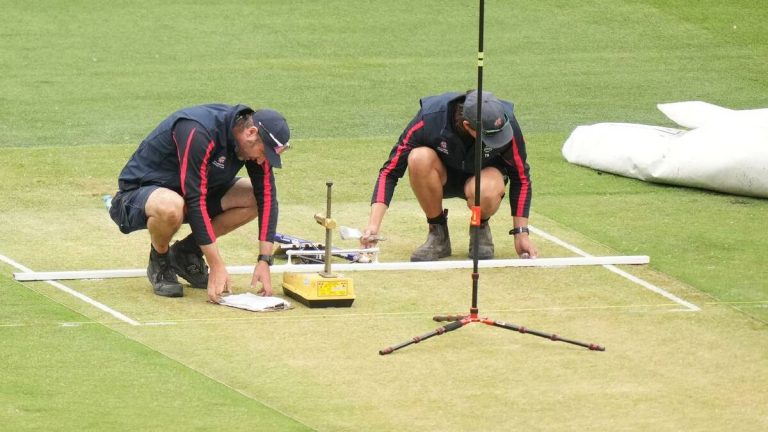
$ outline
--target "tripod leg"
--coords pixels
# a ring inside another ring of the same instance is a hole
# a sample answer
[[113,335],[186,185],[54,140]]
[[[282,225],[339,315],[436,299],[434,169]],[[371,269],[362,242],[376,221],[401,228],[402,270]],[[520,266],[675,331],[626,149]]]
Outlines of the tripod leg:
[[450,321],[448,322],[456,321],[460,321],[467,317],[465,316],[467,315],[460,315],[456,314],[458,315],[441,315],[435,316],[434,315],[433,320],[437,322],[441,322]]
[[513,324],[495,320],[487,319],[481,320],[486,324],[511,330],[526,334],[530,334],[555,341],[559,341],[587,348],[593,351],[605,351],[605,347],[595,344],[582,342],[566,338],[561,337],[555,334],[546,333]]
[[421,336],[417,336],[408,341],[383,349],[379,351],[379,355],[385,355],[415,343],[418,343],[429,338],[447,333],[447,332],[455,330],[461,327],[465,324],[463,321],[454,321],[447,324]]

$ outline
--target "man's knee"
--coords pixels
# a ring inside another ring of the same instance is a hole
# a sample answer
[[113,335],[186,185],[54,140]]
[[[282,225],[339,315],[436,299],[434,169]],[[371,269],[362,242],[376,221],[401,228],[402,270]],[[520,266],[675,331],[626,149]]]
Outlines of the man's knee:
[[169,225],[175,226],[179,226],[183,223],[184,219],[184,215],[183,206],[179,207],[175,206],[169,206],[160,209],[159,217]]
[[485,189],[481,188],[481,201],[488,201],[489,204],[498,205],[504,197],[505,195],[503,188],[502,189],[492,188],[487,188]]
[[184,220],[184,199],[177,193],[168,189],[161,188],[154,191],[147,201],[146,208],[146,213],[148,218],[155,218],[159,221],[168,226],[181,226]]
[[442,165],[442,163],[434,150],[428,147],[418,147],[412,150],[411,150],[408,156],[408,168],[410,172],[427,172],[435,169]]
[[498,181],[494,179],[481,184],[481,199],[493,201],[497,202],[502,200],[505,195],[505,186],[503,180]]
[[[499,204],[505,195],[505,186],[503,176],[489,175],[483,175],[481,180],[480,189],[480,198],[482,202],[486,202],[489,204]],[[469,179],[465,185],[465,195],[467,198],[469,203],[473,203],[475,195],[475,183],[474,178]]]
[[434,150],[428,147],[417,147],[410,152],[408,158],[408,170],[410,179],[412,184],[417,183],[421,183],[428,180],[439,179],[441,185],[445,184],[447,177],[447,169]]

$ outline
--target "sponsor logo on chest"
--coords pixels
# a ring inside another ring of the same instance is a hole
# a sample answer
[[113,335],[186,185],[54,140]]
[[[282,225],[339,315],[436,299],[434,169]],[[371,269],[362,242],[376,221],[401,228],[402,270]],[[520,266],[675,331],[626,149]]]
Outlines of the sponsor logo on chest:
[[212,162],[213,165],[218,168],[223,169],[225,168],[226,159],[226,155],[221,155]]

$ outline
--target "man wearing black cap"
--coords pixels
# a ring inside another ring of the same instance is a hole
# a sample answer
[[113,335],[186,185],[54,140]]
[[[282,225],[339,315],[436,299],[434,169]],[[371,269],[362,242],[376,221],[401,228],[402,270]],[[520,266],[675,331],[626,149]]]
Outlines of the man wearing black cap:
[[[446,93],[421,99],[421,108],[405,129],[378,174],[373,192],[370,219],[361,239],[362,247],[373,247],[398,181],[408,168],[410,184],[426,216],[429,229],[427,240],[412,253],[410,261],[431,261],[452,255],[451,244],[447,224],[447,212],[442,205],[443,198],[463,197],[471,208],[475,203],[474,165],[477,119],[478,92],[471,91],[466,93]],[[513,104],[497,99],[491,92],[482,92],[483,142],[480,198],[481,222],[478,234],[478,259],[493,259],[494,247],[488,220],[496,213],[505,194],[505,185],[509,182],[509,196],[513,226],[510,234],[514,235],[516,252],[521,257],[536,258],[538,251],[528,236],[528,217],[531,200],[531,184],[523,136],[513,112]],[[474,237],[470,236],[469,255],[472,258]]]
[[[281,168],[280,154],[289,148],[290,130],[284,117],[278,112],[267,109],[254,110],[244,105],[209,104],[187,108],[173,113],[145,138],[119,175],[119,190],[112,200],[110,215],[124,234],[147,228],[151,239],[151,249],[147,274],[156,295],[181,298],[183,290],[176,276],[180,276],[196,288],[207,288],[209,301],[218,302],[222,293],[231,291],[229,276],[215,239],[259,217],[259,252],[250,286],[261,283],[260,295],[272,296],[272,291],[269,267],[272,263],[272,248],[278,217],[277,193],[273,168]],[[171,239],[185,221],[190,224],[192,234],[170,246]],[[244,165],[250,179],[240,178],[236,175]]]

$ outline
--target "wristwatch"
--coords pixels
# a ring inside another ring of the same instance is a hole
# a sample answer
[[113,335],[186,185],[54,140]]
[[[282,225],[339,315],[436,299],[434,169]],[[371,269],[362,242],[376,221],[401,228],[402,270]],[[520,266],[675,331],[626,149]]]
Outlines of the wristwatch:
[[258,255],[257,261],[262,261],[266,262],[269,266],[272,266],[273,264],[273,256],[271,255],[259,254],[261,255]]
[[516,235],[524,233],[529,233],[529,231],[528,227],[516,227],[518,228],[514,228],[511,230],[509,232],[510,235]]

